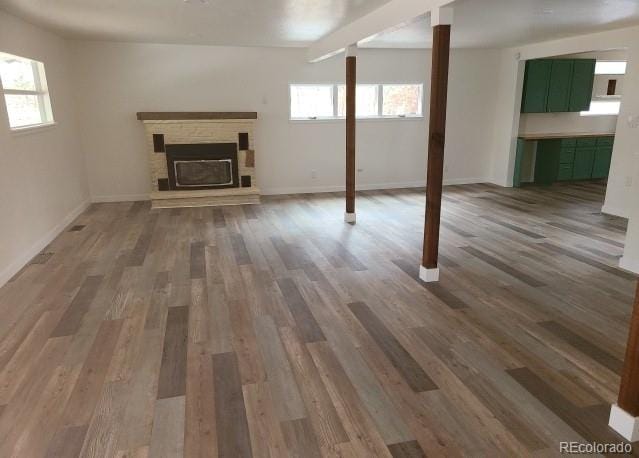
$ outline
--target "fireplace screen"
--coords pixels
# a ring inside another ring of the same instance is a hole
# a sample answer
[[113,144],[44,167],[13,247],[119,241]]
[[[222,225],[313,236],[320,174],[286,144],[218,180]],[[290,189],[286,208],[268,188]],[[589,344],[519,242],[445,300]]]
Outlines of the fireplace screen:
[[176,186],[189,187],[216,186],[233,184],[232,169],[232,163],[231,159],[224,159],[222,160],[209,160],[183,161],[177,160],[174,162],[176,182]]
[[239,178],[237,143],[203,143],[199,144],[165,144],[169,186],[169,190],[197,190],[240,187]]

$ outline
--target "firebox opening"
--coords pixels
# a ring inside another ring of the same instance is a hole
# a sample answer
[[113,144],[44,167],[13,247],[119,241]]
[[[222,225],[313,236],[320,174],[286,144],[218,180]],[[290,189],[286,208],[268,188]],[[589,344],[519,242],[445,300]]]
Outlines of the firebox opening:
[[166,152],[169,181],[169,190],[189,190],[239,187],[238,170],[238,152],[236,143],[205,143],[201,144],[176,144],[166,145]]

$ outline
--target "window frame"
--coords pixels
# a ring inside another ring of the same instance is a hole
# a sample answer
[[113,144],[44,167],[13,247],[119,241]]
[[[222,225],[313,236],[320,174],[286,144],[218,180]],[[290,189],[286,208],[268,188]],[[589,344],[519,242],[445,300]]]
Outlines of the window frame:
[[[44,63],[36,60],[4,52],[0,52],[0,60],[9,58],[24,61],[30,64],[34,82],[35,90],[13,89],[5,89],[2,80],[0,76],[0,92],[4,103],[7,116],[7,121],[10,131],[16,133],[28,131],[52,126],[56,124],[53,114],[50,95],[46,78]],[[18,126],[12,126],[9,112],[9,108],[6,99],[6,95],[28,95],[37,97],[38,107],[40,114],[41,122],[37,123]]]
[[[346,83],[289,83],[288,88],[289,108],[289,122],[332,122],[344,120],[346,116],[339,116],[338,97],[340,87],[344,87]],[[372,82],[360,82],[356,85],[371,86],[376,86],[378,106],[377,109],[377,115],[367,116],[357,116],[356,120],[365,121],[420,119],[424,119],[424,83],[420,82],[386,82],[382,83]],[[309,117],[305,118],[292,116],[292,97],[291,88],[294,86],[332,86],[333,106],[333,116],[313,117]],[[383,92],[384,86],[403,86],[419,86],[419,107],[422,113],[415,115],[383,115],[383,102],[384,104]]]

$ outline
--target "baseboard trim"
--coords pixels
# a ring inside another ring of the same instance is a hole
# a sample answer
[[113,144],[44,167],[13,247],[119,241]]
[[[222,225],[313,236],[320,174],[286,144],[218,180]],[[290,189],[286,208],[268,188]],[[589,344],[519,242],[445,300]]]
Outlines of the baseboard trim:
[[622,256],[619,262],[619,267],[627,271],[634,273],[639,274],[639,260],[637,259],[631,259],[626,255],[627,256]]
[[68,214],[56,225],[37,241],[21,255],[8,266],[0,272],[0,287],[4,286],[7,282],[48,245],[70,224],[81,214],[87,209],[91,202],[87,200],[79,205]]
[[146,201],[150,200],[149,193],[145,194],[139,194],[117,195],[92,196],[91,201],[94,203],[106,203],[123,202]]
[[623,211],[619,208],[604,204],[601,209],[601,213],[608,215],[624,218],[628,218],[628,214],[624,211]]
[[[334,192],[345,192],[345,185],[319,186],[288,187],[262,188],[262,195],[300,194]],[[367,184],[357,184],[356,189],[360,191],[392,189],[413,188],[422,188],[426,186],[425,181],[410,181],[408,182],[395,182]],[[483,178],[462,178],[460,179],[448,179],[444,180],[444,185],[453,185],[485,183],[489,180]]]

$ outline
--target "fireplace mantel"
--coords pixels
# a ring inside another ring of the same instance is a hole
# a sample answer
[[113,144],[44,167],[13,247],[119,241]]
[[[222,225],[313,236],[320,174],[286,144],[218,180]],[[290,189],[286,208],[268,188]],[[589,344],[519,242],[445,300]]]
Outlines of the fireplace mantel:
[[137,112],[137,119],[142,121],[153,120],[246,120],[257,119],[257,112]]

